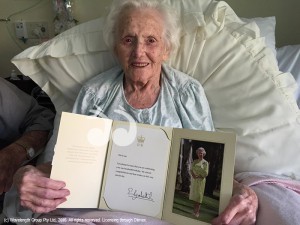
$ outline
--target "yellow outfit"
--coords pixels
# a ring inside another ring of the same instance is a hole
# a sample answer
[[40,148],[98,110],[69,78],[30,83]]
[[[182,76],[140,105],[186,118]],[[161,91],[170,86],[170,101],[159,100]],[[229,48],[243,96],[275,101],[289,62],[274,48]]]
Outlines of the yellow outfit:
[[190,188],[189,199],[199,203],[202,203],[204,192],[205,188],[206,178],[208,174],[209,167],[209,163],[204,159],[201,160],[199,159],[196,160],[195,159],[191,165],[191,172],[192,172],[197,176],[201,176],[201,177],[194,179],[191,175],[191,183]]

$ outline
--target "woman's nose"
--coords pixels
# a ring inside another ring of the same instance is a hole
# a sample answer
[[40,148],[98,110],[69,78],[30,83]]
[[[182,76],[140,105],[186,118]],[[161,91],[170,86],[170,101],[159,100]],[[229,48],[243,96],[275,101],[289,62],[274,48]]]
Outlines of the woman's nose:
[[138,57],[142,56],[145,52],[145,47],[143,43],[141,42],[136,42],[136,44],[134,46],[134,53],[136,57]]

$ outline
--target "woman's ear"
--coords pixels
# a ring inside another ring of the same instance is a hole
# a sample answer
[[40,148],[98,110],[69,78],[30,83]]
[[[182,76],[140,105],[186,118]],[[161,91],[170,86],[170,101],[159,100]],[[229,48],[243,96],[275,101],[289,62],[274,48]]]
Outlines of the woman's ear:
[[170,53],[171,52],[169,48],[165,48],[163,55],[162,59],[163,57],[163,61],[167,61],[169,57]]

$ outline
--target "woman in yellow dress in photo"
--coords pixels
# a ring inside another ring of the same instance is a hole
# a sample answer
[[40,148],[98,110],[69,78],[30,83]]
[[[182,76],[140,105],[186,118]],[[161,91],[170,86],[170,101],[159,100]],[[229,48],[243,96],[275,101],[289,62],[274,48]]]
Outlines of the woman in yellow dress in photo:
[[189,199],[195,202],[194,207],[194,212],[193,212],[196,217],[199,217],[200,212],[200,204],[202,203],[203,199],[206,181],[206,178],[208,174],[209,170],[209,164],[204,158],[205,154],[206,156],[206,152],[203,147],[199,147],[196,151],[196,152],[198,159],[195,159],[191,164],[190,170],[191,176],[191,182],[189,195]]

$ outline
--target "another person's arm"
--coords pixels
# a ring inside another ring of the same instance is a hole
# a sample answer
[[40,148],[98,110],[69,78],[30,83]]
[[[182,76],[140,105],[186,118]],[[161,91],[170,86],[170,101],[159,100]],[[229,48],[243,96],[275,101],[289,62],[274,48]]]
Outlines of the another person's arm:
[[37,155],[42,150],[48,139],[49,135],[53,128],[54,113],[48,109],[39,105],[33,97],[25,93],[12,84],[1,78],[0,83],[0,147],[0,193],[8,191],[11,185],[13,176],[15,172],[20,166],[28,161],[27,152],[26,148],[32,147]]
[[49,131],[29,131],[16,141],[2,149],[0,152],[0,189],[0,193],[6,192],[10,189],[12,182],[13,175],[16,171],[24,162],[28,161],[27,157],[27,153],[26,149],[17,143],[21,143],[25,146],[30,146],[36,149],[41,149],[46,143],[49,135]]

